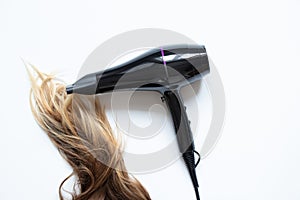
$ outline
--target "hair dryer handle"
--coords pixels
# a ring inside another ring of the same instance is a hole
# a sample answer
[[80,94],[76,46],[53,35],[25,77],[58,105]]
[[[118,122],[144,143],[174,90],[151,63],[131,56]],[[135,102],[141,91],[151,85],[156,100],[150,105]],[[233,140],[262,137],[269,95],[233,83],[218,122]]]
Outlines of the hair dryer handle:
[[[168,90],[164,92],[164,99],[168,105],[170,111],[172,116],[177,139],[180,152],[181,152],[185,163],[191,178],[194,187],[197,200],[201,200],[200,199],[198,188],[199,187],[195,168],[196,168],[197,164],[195,164],[195,159],[194,154],[195,150],[193,136],[190,128],[190,124],[187,115],[185,107],[182,101],[178,90],[172,91]],[[197,163],[200,161],[200,155],[197,153],[199,155],[199,159]]]
[[194,151],[194,145],[193,136],[190,127],[190,123],[188,119],[186,111],[186,107],[184,106],[182,101],[178,90],[173,91],[168,90],[164,92],[164,99],[166,102],[168,106],[172,116],[175,130],[178,143],[180,152],[184,153],[187,151]]

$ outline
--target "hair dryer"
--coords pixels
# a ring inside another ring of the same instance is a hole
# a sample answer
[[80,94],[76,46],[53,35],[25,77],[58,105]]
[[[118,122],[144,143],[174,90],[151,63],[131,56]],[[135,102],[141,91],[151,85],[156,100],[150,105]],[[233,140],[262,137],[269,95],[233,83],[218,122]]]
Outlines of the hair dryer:
[[[85,75],[73,84],[66,87],[67,94],[73,93],[90,95],[115,91],[129,90],[148,91],[156,91],[162,93],[162,101],[167,103],[172,116],[174,126],[179,148],[191,178],[196,194],[197,200],[199,200],[198,183],[195,169],[200,160],[200,155],[195,150],[192,133],[186,111],[179,91],[181,87],[198,80],[202,78],[205,74],[209,73],[209,63],[205,47],[201,45],[173,45],[160,48],[154,48],[139,56],[127,62],[102,71]],[[195,152],[199,157],[197,164],[195,161]]]

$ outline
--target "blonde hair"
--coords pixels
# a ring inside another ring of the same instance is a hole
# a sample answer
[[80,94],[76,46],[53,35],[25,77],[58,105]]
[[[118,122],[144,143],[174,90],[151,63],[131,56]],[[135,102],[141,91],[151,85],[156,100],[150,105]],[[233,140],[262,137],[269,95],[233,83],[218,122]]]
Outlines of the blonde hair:
[[[127,173],[120,149],[120,143],[115,137],[106,116],[104,109],[100,104],[99,99],[86,96],[75,97],[75,95],[67,95],[65,85],[62,81],[57,80],[53,75],[46,74],[39,71],[31,64],[28,70],[31,83],[30,100],[30,104],[33,115],[38,124],[48,136],[63,157],[73,169],[73,173],[66,178],[61,184],[59,188],[59,198],[63,200],[62,187],[66,180],[75,174],[76,180],[71,194],[73,200],[116,200],[120,199],[125,200],[150,200],[149,194],[139,181]],[[94,112],[90,112],[90,107],[95,107]]]

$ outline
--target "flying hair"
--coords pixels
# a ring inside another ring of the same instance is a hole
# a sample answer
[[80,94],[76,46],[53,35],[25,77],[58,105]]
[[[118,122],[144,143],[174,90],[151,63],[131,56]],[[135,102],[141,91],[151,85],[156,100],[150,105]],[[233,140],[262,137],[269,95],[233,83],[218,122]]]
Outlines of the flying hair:
[[[80,95],[66,95],[66,85],[61,81],[56,79],[54,75],[46,74],[41,72],[31,64],[27,64],[27,69],[31,83],[30,98],[30,104],[33,115],[37,123],[48,136],[59,152],[62,156],[73,169],[73,173],[64,179],[59,188],[59,196],[60,200],[66,199],[63,194],[63,185],[70,177],[74,176],[76,180],[74,184],[73,191],[69,192],[72,196],[72,200],[151,200],[149,194],[139,181],[127,172],[120,148],[121,142],[114,135],[111,127],[105,113],[105,110],[101,104],[99,98],[93,98],[90,96]],[[92,113],[90,107],[95,108]]]

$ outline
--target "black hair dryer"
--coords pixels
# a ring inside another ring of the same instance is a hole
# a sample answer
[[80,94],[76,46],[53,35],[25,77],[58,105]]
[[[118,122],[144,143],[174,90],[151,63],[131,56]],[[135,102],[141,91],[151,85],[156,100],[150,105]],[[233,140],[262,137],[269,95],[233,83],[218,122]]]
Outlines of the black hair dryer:
[[[94,73],[88,74],[84,76],[73,84],[66,87],[67,94],[73,93],[90,95],[114,91],[123,90],[157,91],[161,93],[163,102],[166,102],[171,113],[177,138],[179,148],[191,178],[196,194],[197,200],[199,200],[198,183],[195,169],[200,160],[200,155],[195,150],[192,133],[186,111],[181,98],[179,90],[183,86],[198,80],[210,71],[208,58],[205,47],[201,45],[173,45],[159,48],[154,48],[139,56],[127,62],[106,70]],[[198,162],[195,161],[195,152],[199,157]]]

